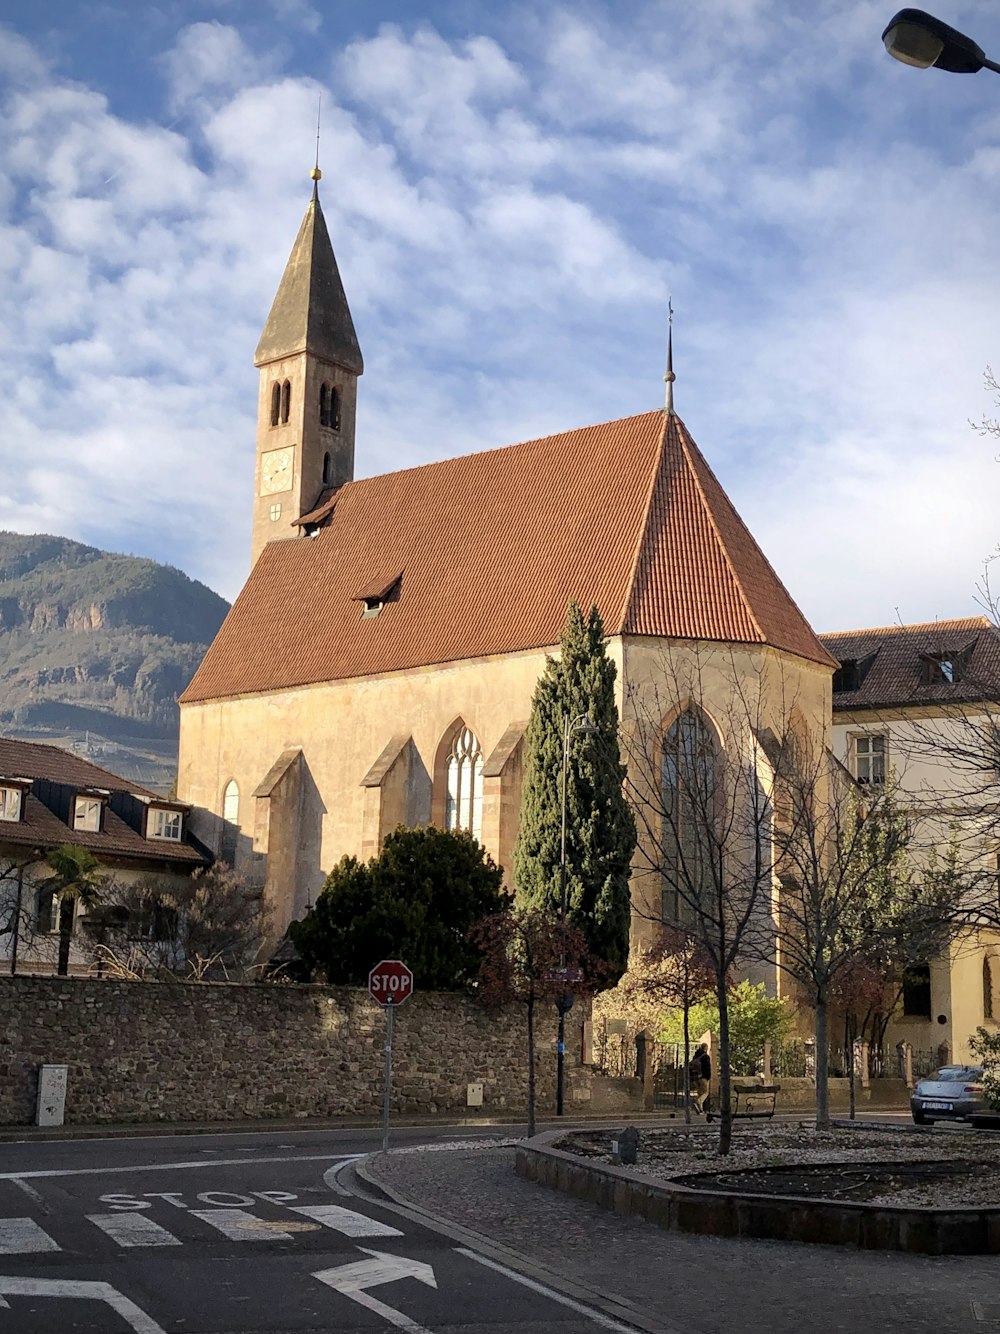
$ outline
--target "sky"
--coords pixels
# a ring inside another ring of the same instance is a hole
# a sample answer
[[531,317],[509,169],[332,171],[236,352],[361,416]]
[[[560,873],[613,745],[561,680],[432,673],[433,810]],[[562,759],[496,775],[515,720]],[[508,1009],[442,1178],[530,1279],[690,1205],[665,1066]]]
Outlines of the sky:
[[[255,449],[256,343],[310,193],[318,101],[322,102],[321,197],[366,362],[359,393],[356,475],[377,474],[660,407],[668,300],[674,303],[675,406],[777,571],[817,631],[977,615],[984,565],[1000,542],[1000,442],[972,424],[999,411],[983,384],[987,365],[1000,366],[1000,77],[912,70],[888,58],[879,39],[895,0],[675,0],[516,4],[358,0],[160,0],[0,2],[0,394],[6,407],[0,441],[0,529],[53,533],[172,564],[232,599],[247,575]],[[944,1],[934,12],[1000,57],[1000,10],[988,0]]]

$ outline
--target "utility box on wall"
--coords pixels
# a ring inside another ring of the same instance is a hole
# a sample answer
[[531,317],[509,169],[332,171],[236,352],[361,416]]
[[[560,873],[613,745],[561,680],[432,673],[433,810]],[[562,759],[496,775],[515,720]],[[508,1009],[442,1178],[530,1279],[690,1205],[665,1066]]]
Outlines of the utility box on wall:
[[467,1105],[470,1107],[482,1107],[484,1100],[484,1085],[481,1081],[467,1084]]
[[35,1123],[39,1126],[61,1126],[64,1122],[68,1067],[64,1065],[42,1065],[39,1070]]

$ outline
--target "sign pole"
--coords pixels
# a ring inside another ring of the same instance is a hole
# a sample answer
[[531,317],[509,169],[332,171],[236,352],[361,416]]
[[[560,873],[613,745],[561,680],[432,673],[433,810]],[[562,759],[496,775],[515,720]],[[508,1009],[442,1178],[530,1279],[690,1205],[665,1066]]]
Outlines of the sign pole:
[[389,1146],[389,1131],[393,1029],[394,1007],[392,997],[390,994],[385,1003],[386,1021],[383,1124],[382,1152],[388,1152]]

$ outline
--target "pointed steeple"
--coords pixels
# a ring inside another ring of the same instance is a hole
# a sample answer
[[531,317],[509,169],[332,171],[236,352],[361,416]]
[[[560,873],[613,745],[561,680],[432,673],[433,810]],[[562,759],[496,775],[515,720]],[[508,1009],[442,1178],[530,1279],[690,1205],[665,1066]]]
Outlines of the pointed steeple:
[[319,171],[315,168],[313,194],[298,233],[256,351],[255,365],[259,366],[306,351],[357,376],[363,373],[363,359],[318,195]]
[[672,331],[673,317],[672,298],[668,303],[668,343],[666,372],[663,378],[666,384],[665,411],[668,416],[674,416],[673,393],[673,385],[676,379],[672,364]]

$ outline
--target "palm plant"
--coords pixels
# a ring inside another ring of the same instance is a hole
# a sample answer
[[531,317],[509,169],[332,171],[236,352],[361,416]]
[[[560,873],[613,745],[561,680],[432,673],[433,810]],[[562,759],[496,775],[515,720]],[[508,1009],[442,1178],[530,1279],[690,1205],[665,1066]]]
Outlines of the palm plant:
[[66,845],[47,852],[46,861],[53,872],[39,884],[40,891],[60,903],[59,922],[59,940],[57,974],[64,977],[68,974],[71,941],[75,903],[87,908],[95,906],[100,900],[104,875],[97,859],[89,850],[78,846]]

